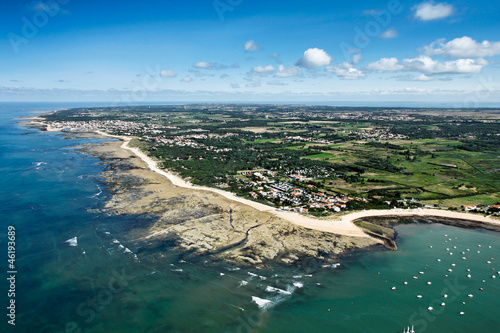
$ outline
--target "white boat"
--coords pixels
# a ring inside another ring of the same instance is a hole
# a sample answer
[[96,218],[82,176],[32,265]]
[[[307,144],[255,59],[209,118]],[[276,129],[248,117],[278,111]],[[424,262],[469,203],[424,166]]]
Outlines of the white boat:
[[414,328],[413,324],[411,330],[410,329],[408,326],[406,330],[404,328],[403,333],[416,333],[414,329]]

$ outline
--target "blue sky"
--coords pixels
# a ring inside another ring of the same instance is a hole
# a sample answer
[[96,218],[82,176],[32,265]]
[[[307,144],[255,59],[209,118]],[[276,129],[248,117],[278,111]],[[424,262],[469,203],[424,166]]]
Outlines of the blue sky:
[[6,101],[102,101],[128,103],[155,101],[243,101],[266,102],[278,101],[305,102],[336,101],[406,101],[451,102],[459,106],[477,106],[483,103],[500,103],[500,4],[495,1],[332,1],[271,1],[251,0],[169,1],[107,1],[52,0],[48,1],[6,1],[0,5],[2,40],[0,47],[0,99]]

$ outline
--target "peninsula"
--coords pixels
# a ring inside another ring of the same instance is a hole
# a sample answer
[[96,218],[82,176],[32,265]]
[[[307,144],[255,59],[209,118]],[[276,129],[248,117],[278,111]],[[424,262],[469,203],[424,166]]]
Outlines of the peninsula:
[[[121,139],[120,149],[129,151],[139,158],[147,168],[170,180],[173,186],[216,195],[259,211],[267,217],[238,231],[245,233],[266,220],[288,221],[301,231],[308,230],[339,235],[344,240],[349,239],[343,249],[374,244],[381,241],[368,237],[369,230],[359,228],[352,222],[376,216],[434,216],[443,218],[475,221],[498,227],[499,195],[500,190],[499,159],[500,112],[496,110],[380,109],[269,105],[182,105],[161,107],[157,106],[75,109],[58,111],[42,116],[43,123],[53,129],[73,133],[92,132]],[[208,242],[209,253],[229,253],[236,244],[243,249],[241,238],[220,242]],[[200,239],[195,236],[187,246],[184,231],[175,230],[177,241],[185,248],[200,250]],[[260,255],[245,256],[245,260],[259,262],[283,256],[286,246],[280,246],[265,258]],[[158,237],[175,231],[158,223],[141,237]],[[152,213],[151,202],[143,203],[140,213]],[[296,256],[282,258],[284,262],[293,261]],[[114,202],[128,202],[122,197]],[[241,253],[230,258],[242,258]]]

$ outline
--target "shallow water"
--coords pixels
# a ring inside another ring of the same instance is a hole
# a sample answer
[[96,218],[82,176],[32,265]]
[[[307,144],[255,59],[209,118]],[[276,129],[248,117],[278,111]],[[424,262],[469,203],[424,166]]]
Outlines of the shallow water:
[[[138,223],[146,223],[150,216],[113,217],[92,212],[104,204],[109,192],[97,181],[98,174],[103,168],[96,159],[75,152],[72,147],[85,142],[94,142],[99,140],[79,139],[68,140],[56,134],[20,128],[13,119],[32,110],[52,109],[71,105],[0,104],[0,167],[3,183],[0,189],[0,216],[3,230],[0,234],[0,249],[6,249],[7,225],[15,226],[17,235],[16,332],[122,332],[400,332],[405,327],[414,324],[417,332],[496,332],[500,322],[496,315],[500,293],[500,277],[493,279],[500,269],[499,233],[480,230],[470,230],[441,225],[408,225],[397,227],[399,251],[358,252],[344,257],[338,266],[322,267],[320,262],[311,259],[303,269],[276,266],[269,270],[238,269],[228,265],[214,266],[202,258],[196,262],[181,261],[167,244],[159,251],[138,250],[133,241],[124,239],[123,231]],[[15,331],[6,323],[5,315],[0,327],[1,332]],[[2,279],[1,290],[9,290],[6,282]],[[2,292],[1,300],[5,305],[8,299]]]

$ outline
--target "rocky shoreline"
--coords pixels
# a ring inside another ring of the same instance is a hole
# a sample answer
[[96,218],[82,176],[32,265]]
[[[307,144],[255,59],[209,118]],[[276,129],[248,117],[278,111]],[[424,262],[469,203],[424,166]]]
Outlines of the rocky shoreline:
[[112,194],[105,206],[99,213],[128,216],[149,214],[151,223],[129,227],[124,237],[134,244],[139,254],[142,249],[151,252],[158,251],[167,244],[172,247],[184,258],[203,257],[213,261],[226,260],[242,265],[265,265],[272,262],[288,265],[300,265],[309,258],[330,261],[337,259],[339,255],[357,249],[369,247],[379,243],[372,238],[343,236],[301,227],[268,212],[263,212],[243,204],[232,201],[216,193],[173,186],[169,180],[152,171],[130,151],[120,148],[121,141],[111,141],[98,144],[88,144],[80,148],[80,152],[99,158],[106,169],[100,174],[101,180]]

